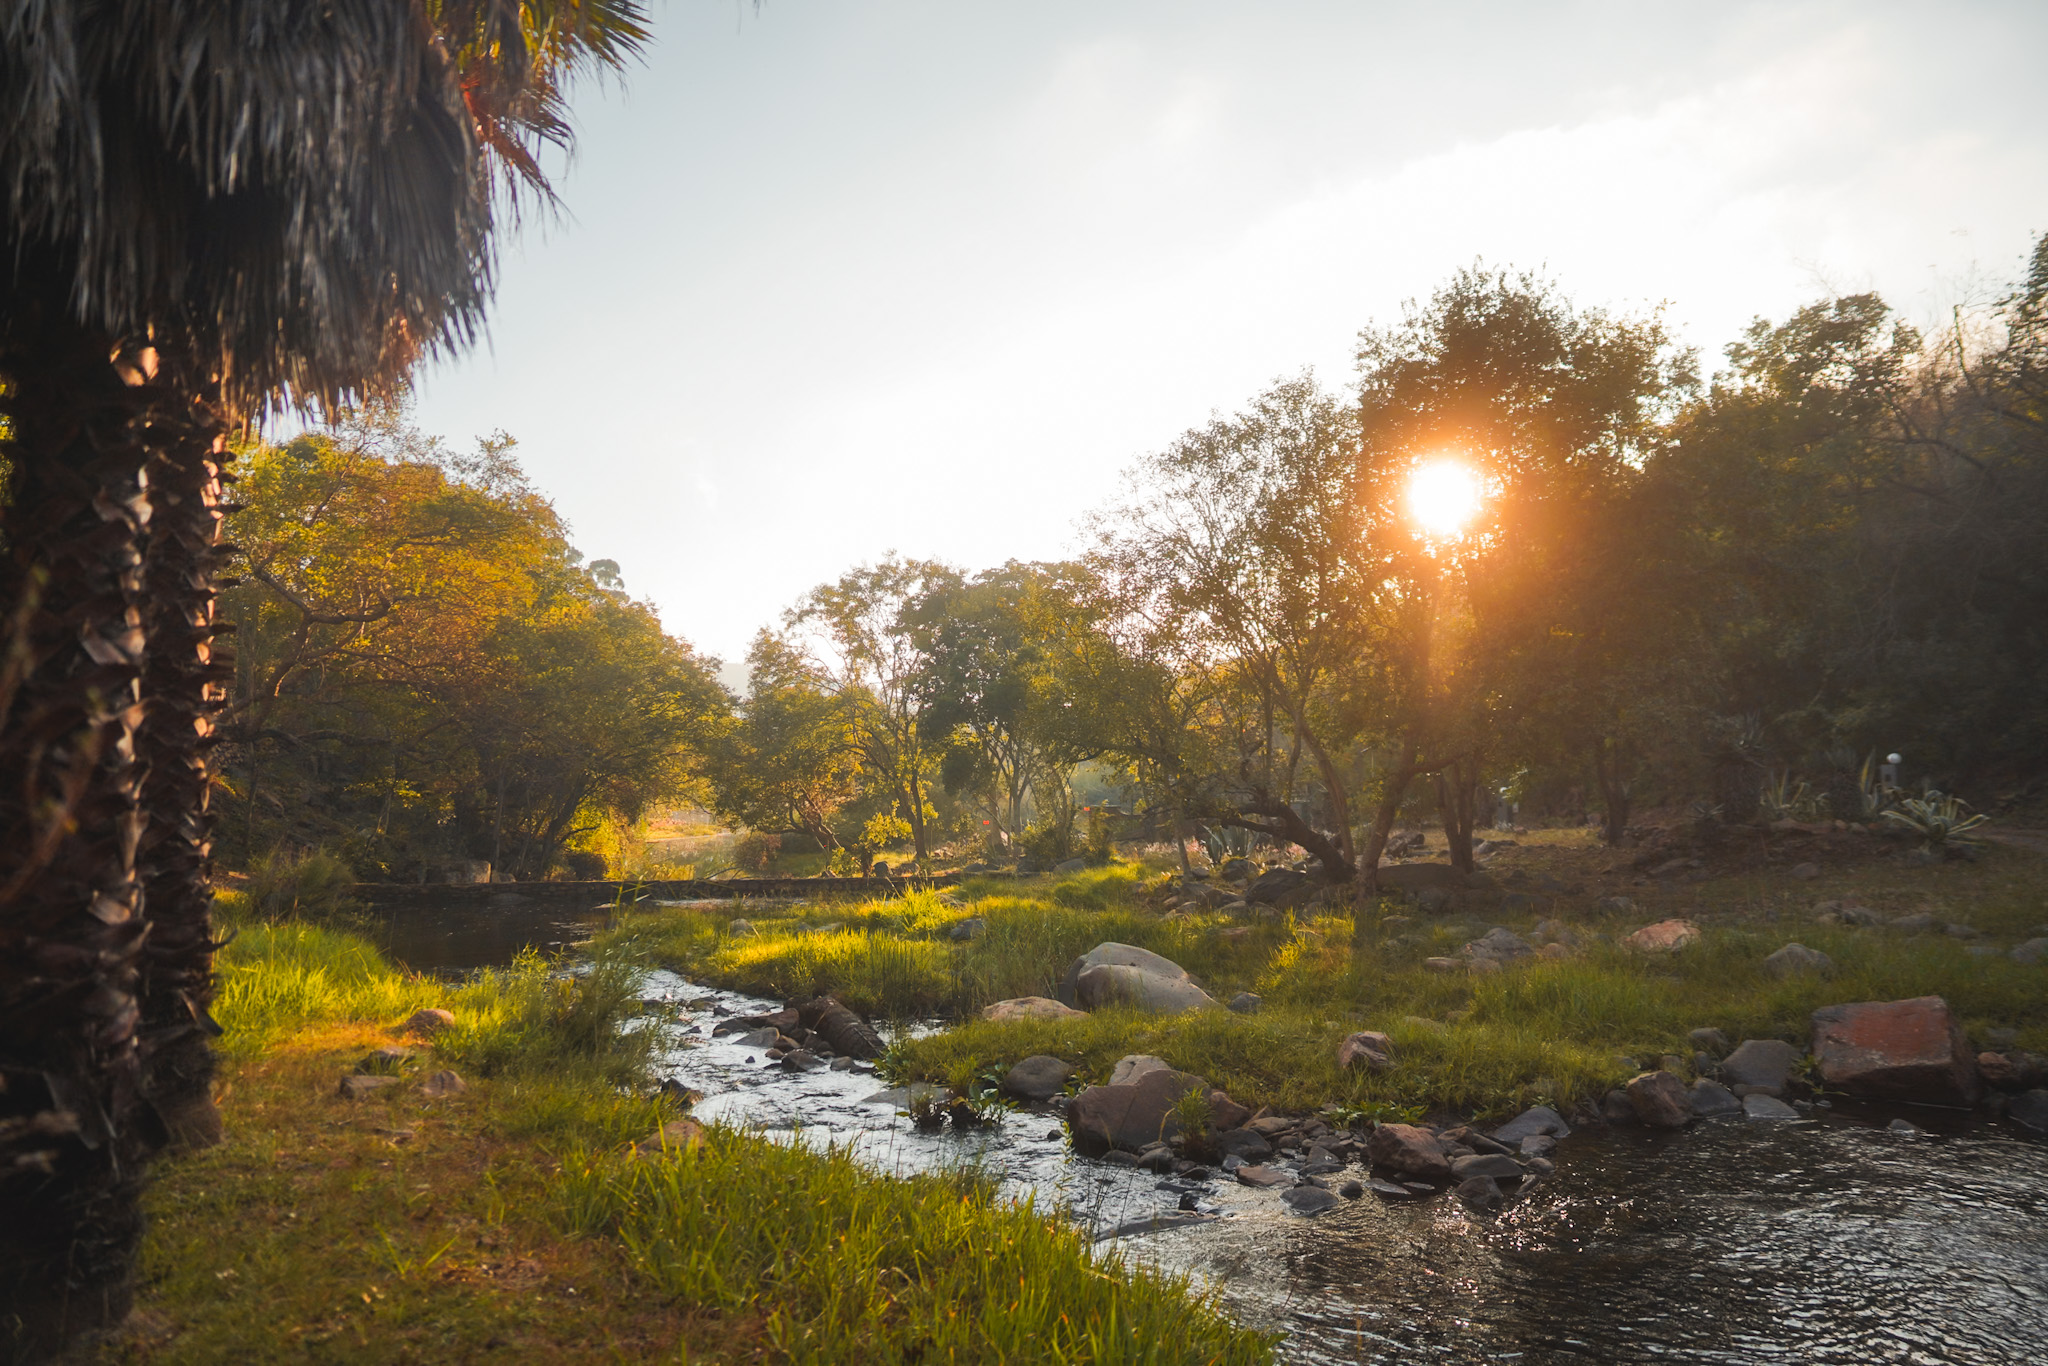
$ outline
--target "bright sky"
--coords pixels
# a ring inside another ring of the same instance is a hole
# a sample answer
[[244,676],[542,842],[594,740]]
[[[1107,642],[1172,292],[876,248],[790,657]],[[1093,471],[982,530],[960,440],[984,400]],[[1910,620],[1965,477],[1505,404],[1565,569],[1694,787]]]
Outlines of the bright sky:
[[730,660],[801,591],[892,549],[978,568],[1077,549],[1076,517],[1109,496],[1130,459],[1303,366],[1347,385],[1354,335],[1473,261],[1548,269],[1577,301],[1627,309],[1667,301],[1683,336],[1713,358],[1751,316],[1777,315],[1830,290],[1877,289],[1921,322],[2013,278],[2048,217],[2048,4],[1394,4],[1171,0],[766,0],[652,0],[657,44],[623,90],[581,92],[579,157],[558,183],[570,215],[508,248],[488,346],[426,374],[416,420],[457,443],[503,428],[588,555],[619,560],[629,589],[656,602],[669,629]]

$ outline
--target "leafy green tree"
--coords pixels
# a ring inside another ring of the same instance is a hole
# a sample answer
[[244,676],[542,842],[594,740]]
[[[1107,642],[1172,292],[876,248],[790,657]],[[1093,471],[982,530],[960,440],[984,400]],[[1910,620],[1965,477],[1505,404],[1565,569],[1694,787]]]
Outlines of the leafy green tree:
[[731,824],[762,830],[801,829],[827,851],[841,846],[840,815],[861,793],[860,752],[847,708],[826,671],[786,640],[765,629],[758,633],[748,654],[750,689],[733,722],[717,733],[707,746],[713,810]]

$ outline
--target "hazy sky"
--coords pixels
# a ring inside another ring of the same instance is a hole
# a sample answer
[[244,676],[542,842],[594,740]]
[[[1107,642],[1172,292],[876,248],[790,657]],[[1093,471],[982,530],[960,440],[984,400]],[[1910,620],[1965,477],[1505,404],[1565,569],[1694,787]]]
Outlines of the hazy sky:
[[421,388],[418,423],[459,443],[504,428],[589,555],[620,560],[629,589],[656,602],[669,629],[730,660],[803,589],[893,549],[976,567],[1070,552],[1078,514],[1106,498],[1129,459],[1305,365],[1348,385],[1354,334],[1473,261],[1547,269],[1579,302],[1628,309],[1667,301],[1683,336],[1713,357],[1751,316],[1781,314],[1826,291],[1876,288],[1917,320],[2012,277],[2048,216],[2048,4],[1408,4],[1072,0],[766,0],[652,0],[657,42],[624,88],[581,92],[579,157],[558,184],[570,214],[507,249],[488,347],[430,370]]

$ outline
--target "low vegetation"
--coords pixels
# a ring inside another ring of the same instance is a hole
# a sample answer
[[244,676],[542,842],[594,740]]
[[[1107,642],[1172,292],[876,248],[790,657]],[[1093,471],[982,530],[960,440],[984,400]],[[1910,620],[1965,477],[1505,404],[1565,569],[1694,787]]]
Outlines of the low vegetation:
[[[869,1173],[848,1159],[714,1128],[696,1148],[637,1148],[678,1113],[671,1103],[642,1098],[647,1030],[618,1030],[635,1006],[632,964],[608,952],[571,978],[534,956],[454,986],[397,972],[362,938],[312,924],[247,922],[222,956],[227,1144],[171,1162],[152,1191],[141,1310],[113,1359],[154,1363],[279,1360],[542,1359],[569,1363],[629,1360],[1253,1362],[1266,1359],[1267,1339],[1234,1327],[1187,1285],[1094,1254],[1080,1233],[1055,1217],[1002,1204],[972,1174],[901,1181]],[[451,1009],[458,1023],[400,1066],[405,1081],[354,1102],[335,1096],[335,1083],[373,1049],[395,1044],[395,1026],[425,1005]],[[461,1094],[431,1100],[413,1081],[427,1069],[453,1066],[469,1081]]]
[[[830,991],[879,1019],[946,1018],[951,1028],[898,1042],[887,1062],[893,1075],[965,1088],[970,1079],[1041,1052],[1075,1062],[1080,1082],[1101,1082],[1124,1054],[1148,1052],[1205,1077],[1245,1104],[1303,1111],[1334,1103],[1378,1114],[1417,1109],[1494,1114],[1541,1100],[1562,1104],[1598,1095],[1667,1053],[1690,1057],[1689,1029],[1715,1025],[1734,1037],[1806,1038],[1813,1009],[1843,1001],[1943,995],[1970,1027],[2019,1027],[2023,1047],[2048,1049],[2048,970],[1970,948],[2003,947],[2040,933],[2048,908],[2038,890],[2042,857],[2023,848],[1995,848],[1980,861],[1903,871],[1880,864],[1840,869],[1811,884],[1761,872],[1693,885],[1637,885],[1591,862],[1606,857],[1577,832],[1558,832],[1497,861],[1604,879],[1521,912],[1431,917],[1389,901],[1383,911],[1410,917],[1358,951],[1349,915],[1281,915],[1245,923],[1217,913],[1163,915],[1147,903],[1144,875],[1130,864],[1033,884],[974,880],[950,900],[925,892],[853,906],[742,907],[750,932],[733,933],[734,910],[668,910],[627,919],[612,938],[699,981],[784,999]],[[992,1000],[1053,993],[1072,958],[1104,940],[1140,945],[1182,964],[1220,1001],[1246,990],[1263,998],[1256,1015],[1210,1011],[1172,1017],[1106,1009],[1077,1020],[988,1022],[977,1015]],[[1563,919],[1583,941],[1575,955],[1482,974],[1426,967],[1496,923],[1528,934],[1545,917]],[[1891,916],[1926,910],[1981,931],[1979,940],[1817,922],[1814,904],[1845,894]],[[1644,957],[1617,942],[1642,924],[1677,914],[1701,924],[1701,942],[1673,957]],[[1342,1037],[1366,1027],[1388,1032],[1399,1050],[1391,1072],[1345,1073],[1334,1061]],[[1793,939],[1830,956],[1831,975],[1773,976],[1763,960]],[[1630,891],[1631,910],[1600,910],[1601,892]],[[953,940],[954,927],[975,919],[986,925],[972,939]]]

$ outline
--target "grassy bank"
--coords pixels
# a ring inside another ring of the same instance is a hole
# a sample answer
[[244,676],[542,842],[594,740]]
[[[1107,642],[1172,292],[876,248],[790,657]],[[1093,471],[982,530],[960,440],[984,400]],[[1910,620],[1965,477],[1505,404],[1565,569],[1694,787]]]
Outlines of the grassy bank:
[[[1336,1102],[1380,1113],[1408,1109],[1496,1113],[1534,1102],[1593,1098],[1666,1053],[1689,1057],[1688,1030],[1714,1025],[1732,1036],[1806,1040],[1812,1010],[1836,1002],[1943,995],[1971,1028],[2018,1027],[2021,1047],[2048,1051],[2048,969],[1970,953],[1969,942],[2003,949],[2048,922],[2048,860],[2027,849],[1994,849],[1979,862],[1918,870],[1882,864],[1838,868],[1811,882],[1766,873],[1702,883],[1640,885],[1582,842],[1532,843],[1505,863],[1573,880],[1577,892],[1542,897],[1520,911],[1429,917],[1413,913],[1357,952],[1348,915],[1235,922],[1219,914],[1165,916],[1145,904],[1139,872],[1126,866],[1035,884],[969,883],[951,903],[926,893],[849,907],[740,908],[753,933],[730,933],[731,910],[672,910],[630,918],[611,938],[704,982],[784,998],[830,990],[881,1019],[946,1016],[955,1027],[901,1045],[889,1061],[898,1075],[964,1087],[968,1079],[1038,1052],[1071,1059],[1085,1080],[1103,1080],[1119,1056],[1142,1051],[1207,1077],[1247,1104],[1299,1110]],[[1221,1000],[1242,989],[1263,997],[1259,1014],[1162,1017],[1108,1010],[1080,1020],[994,1024],[974,1018],[983,1004],[1020,995],[1051,995],[1072,958],[1105,939],[1143,946],[1181,963]],[[1530,961],[1494,975],[1436,971],[1424,966],[1495,923],[1529,934],[1541,918],[1566,921],[1582,943],[1571,959]],[[1818,923],[1815,903],[1847,897],[1892,915],[1923,911],[1982,930],[1980,940]],[[1617,947],[1620,936],[1669,915],[1699,922],[1702,942],[1672,958],[1645,958]],[[1336,1044],[1358,1028],[1384,1029],[1400,1049],[1394,1070],[1368,1076],[1338,1071]],[[1832,975],[1778,978],[1763,966],[1770,953],[1794,939],[1831,956]],[[955,942],[948,932],[970,917],[986,922],[975,939]],[[1636,902],[1629,911],[1601,910],[1600,899],[1621,893]]]
[[[570,984],[535,959],[453,988],[396,972],[361,939],[317,927],[248,925],[223,956],[219,1015],[227,1030],[222,1092],[229,1142],[166,1164],[152,1192],[140,1308],[132,1331],[108,1359],[152,1363],[286,1360],[616,1360],[1253,1362],[1265,1358],[1265,1340],[1235,1328],[1184,1285],[1099,1258],[1063,1223],[999,1204],[973,1179],[900,1181],[871,1174],[850,1162],[715,1128],[691,1151],[636,1150],[676,1111],[638,1096],[636,1042],[614,1028],[632,1006],[630,964],[613,955]],[[415,1008],[449,1008],[459,1023],[403,1067],[404,1081],[356,1102],[335,1095],[338,1080]],[[429,1100],[417,1080],[449,1066],[470,1083],[459,1095]]]

